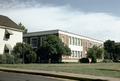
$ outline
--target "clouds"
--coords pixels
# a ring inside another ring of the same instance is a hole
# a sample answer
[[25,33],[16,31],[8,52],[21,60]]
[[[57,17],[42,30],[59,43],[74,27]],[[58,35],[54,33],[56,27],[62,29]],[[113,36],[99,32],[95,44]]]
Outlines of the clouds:
[[22,22],[28,29],[30,31],[37,31],[53,29],[60,29],[65,30],[79,34],[81,34],[92,37],[99,39],[105,40],[108,39],[113,39],[118,41],[120,40],[119,38],[120,22],[120,18],[110,15],[106,13],[86,13],[82,11],[71,11],[65,6],[61,7],[46,7],[34,8],[30,8],[18,10],[12,10],[8,12],[4,12],[3,15],[7,15],[8,16],[18,23],[18,22]]
[[[5,15],[9,17],[17,23],[21,22],[27,27],[30,32],[36,31],[47,30],[56,29],[60,29],[72,32],[74,33],[83,35],[98,39],[103,40],[111,39],[112,40],[120,41],[120,31],[119,33],[120,27],[120,17],[114,16],[111,14],[103,12],[85,12],[81,10],[77,10],[73,8],[69,5],[59,6],[48,6],[44,5],[41,6],[42,3],[36,4],[36,2],[33,3],[29,2],[25,2],[25,3],[21,3],[12,9],[8,10],[3,9],[3,11],[0,11],[0,14]],[[27,6],[24,4],[32,4],[34,6],[35,3],[36,5],[36,7],[30,7],[27,5],[29,7],[25,7]],[[20,2],[16,2],[13,1],[14,3],[11,4],[17,4]],[[22,7],[20,6],[23,5]],[[37,7],[38,6],[40,7]],[[19,8],[20,7],[22,8]]]

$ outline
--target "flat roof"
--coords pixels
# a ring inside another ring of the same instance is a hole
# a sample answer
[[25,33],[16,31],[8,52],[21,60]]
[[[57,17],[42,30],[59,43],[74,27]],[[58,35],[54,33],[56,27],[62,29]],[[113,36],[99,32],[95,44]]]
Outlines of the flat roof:
[[37,36],[49,34],[53,34],[58,33],[60,32],[58,31],[66,33],[77,36],[83,37],[83,39],[91,40],[95,40],[100,42],[104,42],[100,40],[99,40],[89,37],[77,34],[70,32],[58,29],[54,29],[56,30],[50,30],[42,31],[32,32],[28,32],[28,33],[23,35],[24,37]]

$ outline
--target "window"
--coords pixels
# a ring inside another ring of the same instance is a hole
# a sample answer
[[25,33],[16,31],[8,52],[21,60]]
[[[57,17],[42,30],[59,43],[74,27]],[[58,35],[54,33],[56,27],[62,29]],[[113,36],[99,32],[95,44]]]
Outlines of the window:
[[10,53],[9,52],[9,49],[5,49],[4,52],[6,54]]
[[11,45],[7,44],[5,44],[4,51],[4,53],[9,53],[13,50],[12,49]]
[[81,52],[81,59],[82,57],[82,50]]
[[75,57],[77,57],[77,51],[75,51]]
[[23,38],[23,42],[28,43],[28,38]]
[[38,40],[37,37],[35,37],[31,39],[31,44],[33,48],[37,48],[38,44]]
[[73,45],[73,37],[71,37],[71,45]]
[[78,51],[78,56],[80,59],[80,51]]
[[12,36],[13,34],[10,30],[5,29],[5,34],[4,39],[9,39],[11,34]]
[[71,46],[71,37],[69,37],[69,43]]
[[78,39],[78,46],[80,46],[80,39]]
[[10,34],[5,34],[5,38],[8,39],[10,38]]
[[72,57],[74,57],[74,51],[72,51]]
[[73,45],[75,45],[75,39],[76,38],[72,37],[73,41]]
[[75,38],[75,45],[77,45],[77,38]]

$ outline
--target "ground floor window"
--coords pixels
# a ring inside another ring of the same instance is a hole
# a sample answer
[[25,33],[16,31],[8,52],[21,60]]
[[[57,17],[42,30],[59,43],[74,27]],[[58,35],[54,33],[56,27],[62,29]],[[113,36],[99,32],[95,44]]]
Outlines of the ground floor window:
[[76,51],[72,50],[71,53],[71,57],[76,58],[81,58],[82,54],[82,51]]
[[10,53],[12,49],[11,45],[7,44],[5,44],[4,49],[4,53]]

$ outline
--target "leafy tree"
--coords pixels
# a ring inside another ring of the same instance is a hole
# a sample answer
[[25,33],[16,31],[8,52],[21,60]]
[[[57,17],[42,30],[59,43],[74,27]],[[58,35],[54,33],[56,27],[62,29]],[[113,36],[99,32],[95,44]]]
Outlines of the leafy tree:
[[114,60],[115,48],[115,41],[108,40],[104,42],[104,49],[106,50],[107,54],[106,55],[106,59],[109,59]]
[[114,59],[115,57],[114,61],[118,61],[120,58],[120,43],[116,43],[115,46],[115,52]]
[[20,22],[18,25],[23,31],[23,33],[27,33],[27,30],[25,26]]
[[13,49],[12,53],[15,57],[15,62],[19,62],[28,63],[32,63],[36,61],[36,53],[35,53],[30,45],[23,43],[17,43],[15,47]]
[[101,48],[96,46],[92,46],[94,47],[88,49],[87,56],[87,57],[92,59],[92,63],[96,63],[97,61],[97,59],[102,59],[103,54],[104,50]]
[[42,58],[44,61],[45,57],[47,61],[45,61],[50,63],[51,62],[55,63],[56,62],[61,62],[62,58],[62,55],[70,55],[71,53],[70,48],[67,47],[69,46],[64,45],[64,44],[61,40],[60,38],[59,40],[59,37],[55,35],[48,35],[45,40],[44,40],[42,45],[38,50],[37,52],[41,60]]

